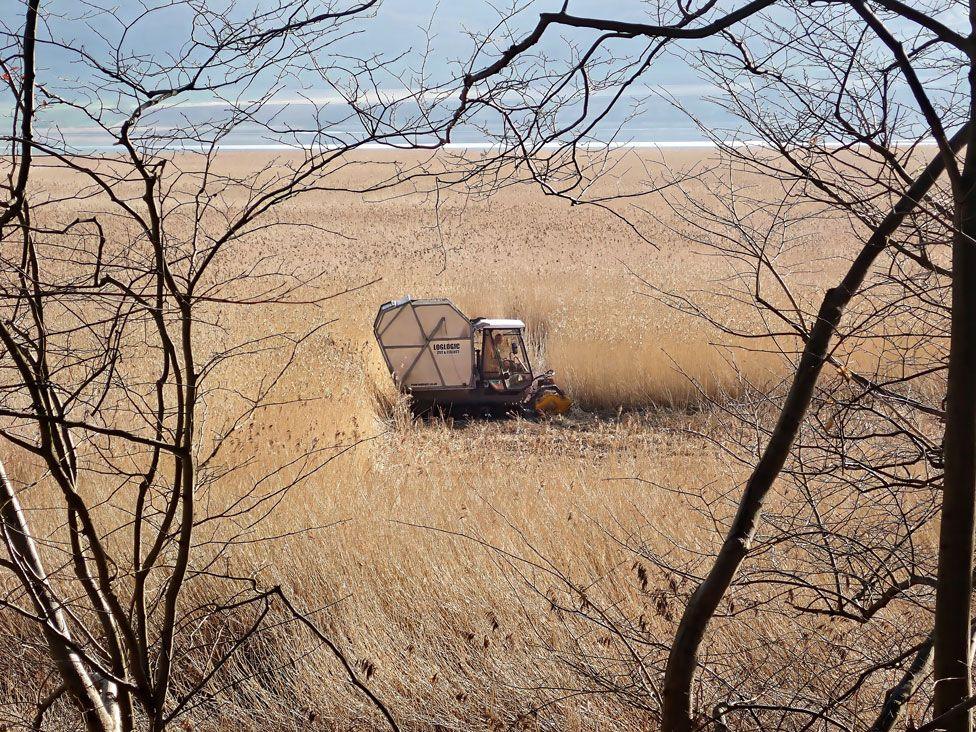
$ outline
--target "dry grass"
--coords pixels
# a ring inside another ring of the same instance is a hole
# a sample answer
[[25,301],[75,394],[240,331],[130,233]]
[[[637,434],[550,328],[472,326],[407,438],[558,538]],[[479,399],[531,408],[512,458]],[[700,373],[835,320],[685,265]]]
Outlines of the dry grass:
[[[721,430],[711,414],[696,411],[700,387],[713,396],[737,384],[728,350],[713,345],[714,332],[642,295],[628,267],[660,286],[696,290],[727,274],[720,262],[702,256],[649,218],[641,222],[658,248],[637,243],[631,233],[598,211],[567,207],[520,188],[503,192],[489,201],[447,200],[438,231],[430,203],[411,197],[363,202],[352,195],[311,194],[287,206],[282,218],[327,225],[349,239],[311,231],[271,229],[249,240],[241,258],[271,254],[324,269],[323,287],[340,289],[381,277],[378,283],[319,308],[308,306],[232,313],[231,338],[337,320],[308,347],[281,395],[313,398],[308,404],[268,412],[244,430],[241,447],[265,469],[312,443],[345,445],[369,438],[292,493],[264,529],[270,535],[305,526],[331,526],[254,547],[241,559],[269,581],[282,584],[308,607],[330,607],[318,617],[355,659],[376,666],[371,683],[410,729],[485,729],[497,722],[541,729],[637,729],[641,717],[610,696],[574,695],[523,718],[535,704],[578,687],[579,678],[561,653],[577,640],[580,629],[560,618],[531,586],[546,587],[547,578],[506,561],[492,547],[529,557],[533,548],[583,585],[598,577],[621,577],[613,585],[621,603],[645,603],[620,540],[639,536],[650,542],[682,541],[708,551],[718,539],[675,495],[656,488],[655,483],[694,494],[741,479],[707,443],[684,430]],[[379,302],[404,294],[451,297],[469,315],[516,316],[528,321],[538,364],[553,368],[579,405],[593,412],[550,423],[412,424],[406,417],[372,340],[371,323]],[[242,689],[212,718],[196,720],[201,728],[305,729],[310,718],[335,728],[370,728],[376,720],[324,653],[312,655]],[[282,632],[252,652],[255,666],[312,650],[309,640]],[[776,370],[776,359],[738,355],[736,365],[759,379]],[[219,378],[242,384],[257,377],[265,363],[244,362]],[[652,613],[649,634],[664,642],[673,631],[671,616]],[[229,154],[223,164],[239,170],[259,165],[255,156]],[[249,488],[242,477],[220,488],[230,495]],[[676,162],[687,162],[692,154],[674,152]]]

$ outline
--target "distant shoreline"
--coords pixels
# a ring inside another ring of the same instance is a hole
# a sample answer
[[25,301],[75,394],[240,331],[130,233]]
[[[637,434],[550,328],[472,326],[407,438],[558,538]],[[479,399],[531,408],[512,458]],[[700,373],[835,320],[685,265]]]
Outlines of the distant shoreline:
[[[576,146],[581,149],[599,150],[612,149],[713,149],[717,146],[713,141],[699,140],[681,141],[586,142],[579,142]],[[446,150],[490,150],[499,148],[498,143],[484,142],[457,142],[438,146],[425,146],[421,144],[416,147],[369,143],[351,147],[350,151],[360,150],[402,152],[410,152]],[[236,152],[294,152],[339,150],[341,146],[327,146],[293,145],[281,143],[228,143],[215,145],[217,151]],[[118,151],[119,145],[86,145],[82,143],[75,143],[75,149],[80,152],[92,153]],[[165,147],[168,152],[203,152],[210,148],[203,146],[187,146]],[[760,141],[737,141],[731,144],[738,146],[763,145]],[[555,149],[564,146],[554,143],[543,145],[543,149]]]
[[[577,142],[576,147],[582,150],[681,150],[713,150],[720,146],[716,142],[708,140],[645,141]],[[377,143],[368,143],[350,148],[350,152],[359,151],[422,152],[478,150],[486,151],[500,148],[496,142],[455,142],[437,147],[420,145],[416,147],[400,146]],[[298,152],[340,150],[341,146],[308,146],[280,143],[227,143],[215,145],[218,152]],[[90,145],[78,144],[73,152],[82,154],[103,153],[120,150],[117,145]],[[760,140],[736,140],[723,141],[723,145],[739,148],[752,147],[768,147],[767,143]],[[894,140],[890,144],[896,147],[918,146],[929,147],[937,144],[932,140]],[[174,146],[163,151],[178,153],[200,153],[210,149],[205,146]],[[548,143],[542,149],[560,149],[564,144]],[[841,147],[841,145],[828,143],[825,148]],[[43,151],[35,153],[44,156]]]

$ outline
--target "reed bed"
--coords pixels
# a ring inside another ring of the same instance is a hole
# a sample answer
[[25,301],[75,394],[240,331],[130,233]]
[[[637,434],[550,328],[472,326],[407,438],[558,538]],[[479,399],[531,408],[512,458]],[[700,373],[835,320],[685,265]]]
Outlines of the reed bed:
[[[679,496],[730,489],[743,477],[703,435],[718,435],[725,425],[706,405],[742,386],[782,375],[782,361],[773,355],[734,351],[706,325],[651,298],[633,272],[662,288],[703,291],[729,275],[724,265],[649,217],[639,222],[654,245],[636,242],[630,230],[595,209],[571,208],[525,189],[508,189],[489,199],[446,198],[439,211],[426,198],[314,193],[287,204],[279,215],[292,223],[327,224],[341,236],[314,229],[267,229],[238,246],[239,261],[266,256],[321,272],[322,292],[377,282],[321,305],[228,311],[213,344],[273,332],[298,332],[320,323],[330,323],[307,345],[279,395],[305,401],[264,412],[240,431],[236,452],[255,459],[250,472],[236,475],[213,490],[229,498],[249,489],[248,476],[266,472],[315,443],[350,448],[290,494],[260,530],[276,540],[249,544],[236,559],[264,582],[281,584],[307,608],[324,608],[315,617],[370,677],[370,683],[408,729],[639,729],[645,718],[613,695],[573,694],[581,680],[565,654],[587,631],[553,613],[544,593],[552,579],[511,557],[544,558],[581,583],[609,577],[616,602],[633,605],[647,602],[623,541],[682,542],[708,552],[720,539]],[[386,373],[370,329],[379,303],[405,294],[451,298],[469,315],[519,317],[527,321],[536,368],[552,368],[578,405],[570,417],[549,422],[414,423]],[[192,722],[196,729],[373,729],[378,723],[371,709],[346,683],[331,656],[291,626],[268,633],[238,663],[265,669]],[[266,354],[220,374],[221,384],[246,385],[273,366],[276,354]],[[673,631],[672,613],[650,613],[648,635],[664,643]],[[239,171],[264,164],[256,154],[228,154],[221,164]],[[39,179],[56,194],[68,184],[52,174]],[[675,163],[694,162],[694,153],[674,152]],[[220,422],[218,399],[207,418]]]

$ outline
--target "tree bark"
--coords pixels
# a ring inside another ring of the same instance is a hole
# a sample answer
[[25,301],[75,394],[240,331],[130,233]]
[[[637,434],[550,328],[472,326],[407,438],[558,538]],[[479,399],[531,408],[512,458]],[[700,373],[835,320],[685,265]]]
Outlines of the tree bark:
[[118,728],[112,706],[105,704],[95,679],[89,674],[80,658],[66,641],[70,635],[60,603],[53,595],[46,573],[15,491],[0,462],[0,533],[13,565],[19,568],[20,579],[29,590],[34,609],[42,620],[41,625],[51,658],[55,663],[71,697],[81,712],[88,732],[115,732]]
[[882,708],[869,732],[892,732],[902,715],[905,707],[920,684],[928,674],[931,664],[934,638],[930,637],[916,653],[911,663],[897,684],[887,692]]
[[[933,666],[935,685],[933,717],[938,717],[972,696],[969,629],[972,608],[974,532],[976,524],[976,150],[971,142],[967,148],[959,182],[954,191],[955,227],[952,250],[953,262],[951,339],[948,372],[944,450],[944,479],[939,546],[939,563],[935,617]],[[955,716],[946,723],[947,732],[970,732],[973,728],[971,710]],[[975,69],[969,82],[976,88]]]

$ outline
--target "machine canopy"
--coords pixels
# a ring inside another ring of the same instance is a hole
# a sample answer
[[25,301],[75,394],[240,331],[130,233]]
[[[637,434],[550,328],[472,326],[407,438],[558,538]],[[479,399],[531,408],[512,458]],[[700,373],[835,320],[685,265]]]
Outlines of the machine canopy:
[[522,320],[516,319],[490,318],[480,318],[474,321],[473,327],[476,329],[515,329],[522,330],[525,328],[525,324]]

